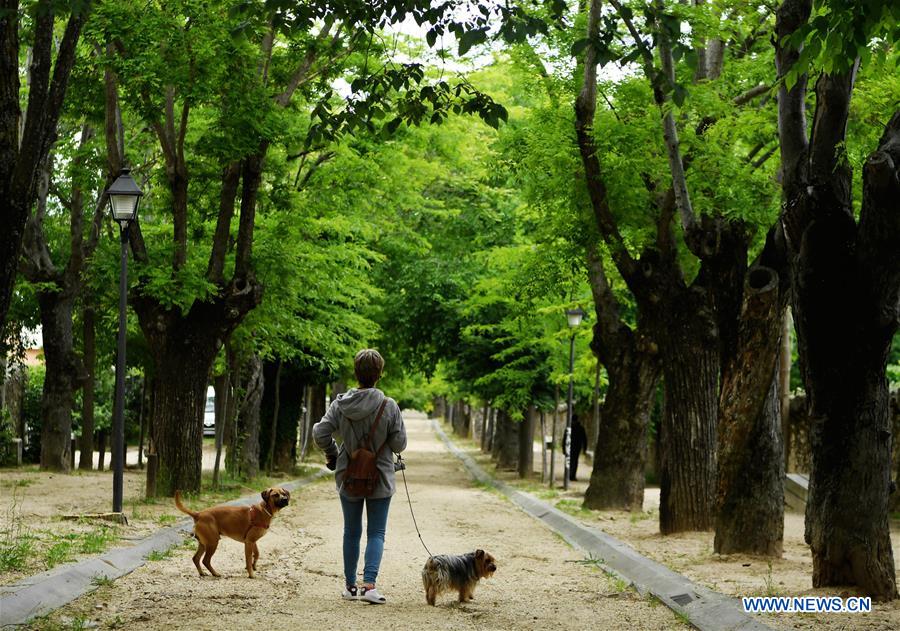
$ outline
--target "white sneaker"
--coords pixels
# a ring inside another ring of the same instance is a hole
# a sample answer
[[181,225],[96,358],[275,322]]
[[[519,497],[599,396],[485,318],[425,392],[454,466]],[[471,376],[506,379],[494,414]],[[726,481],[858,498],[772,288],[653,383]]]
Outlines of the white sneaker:
[[373,604],[386,604],[386,598],[379,593],[375,587],[369,588],[362,587],[362,594],[360,599]]
[[358,589],[356,585],[352,586],[345,586],[345,587],[342,593],[342,598],[345,600],[358,600]]

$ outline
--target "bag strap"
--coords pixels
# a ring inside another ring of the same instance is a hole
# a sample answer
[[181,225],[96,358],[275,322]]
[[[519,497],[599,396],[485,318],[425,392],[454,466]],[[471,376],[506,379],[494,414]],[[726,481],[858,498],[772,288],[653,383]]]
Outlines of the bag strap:
[[[376,430],[379,424],[386,406],[387,398],[385,398],[382,403],[380,407],[374,423],[373,424],[366,436],[366,441],[368,445],[369,451],[373,451],[371,440],[372,435]],[[376,455],[382,451],[380,447],[377,453],[376,451]]]

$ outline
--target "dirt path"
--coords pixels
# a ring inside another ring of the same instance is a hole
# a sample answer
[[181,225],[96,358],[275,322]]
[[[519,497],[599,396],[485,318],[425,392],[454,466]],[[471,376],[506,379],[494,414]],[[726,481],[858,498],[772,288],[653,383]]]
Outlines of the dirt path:
[[478,586],[474,602],[460,606],[446,594],[434,609],[425,604],[419,571],[427,557],[417,538],[401,486],[392,506],[379,586],[390,602],[384,607],[340,601],[342,516],[331,478],[299,492],[260,542],[261,558],[256,580],[244,577],[242,545],[231,541],[222,542],[213,564],[226,577],[219,579],[197,577],[187,548],[176,549],[169,558],[156,561],[57,612],[38,627],[93,620],[103,628],[152,629],[220,629],[235,628],[298,629],[380,628],[403,629],[536,629],[541,628],[668,629],[684,627],[665,606],[645,600],[612,581],[549,531],[496,494],[473,487],[458,461],[445,451],[422,416],[409,415],[406,420],[411,443],[406,455],[410,488],[423,536],[434,553],[460,553],[482,547],[497,557],[498,573]]

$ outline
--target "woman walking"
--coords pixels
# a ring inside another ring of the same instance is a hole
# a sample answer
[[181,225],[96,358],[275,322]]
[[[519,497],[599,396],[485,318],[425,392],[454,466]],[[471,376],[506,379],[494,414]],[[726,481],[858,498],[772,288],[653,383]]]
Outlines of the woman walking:
[[[407,436],[398,404],[375,387],[383,372],[384,360],[375,349],[363,349],[355,356],[354,369],[359,386],[339,395],[331,404],[324,417],[313,428],[314,441],[326,454],[328,468],[334,471],[344,519],[343,548],[345,583],[342,597],[351,601],[360,598],[373,604],[384,604],[387,600],[376,590],[376,581],[382,558],[388,513],[391,499],[396,489],[393,454],[402,452],[406,448]],[[361,497],[355,484],[358,480],[346,480],[350,456],[358,450],[367,450],[375,454],[374,480]],[[364,558],[363,583],[360,590],[356,584],[362,525],[362,508],[366,508],[367,528],[367,540]],[[334,439],[336,433],[342,438],[340,449]]]

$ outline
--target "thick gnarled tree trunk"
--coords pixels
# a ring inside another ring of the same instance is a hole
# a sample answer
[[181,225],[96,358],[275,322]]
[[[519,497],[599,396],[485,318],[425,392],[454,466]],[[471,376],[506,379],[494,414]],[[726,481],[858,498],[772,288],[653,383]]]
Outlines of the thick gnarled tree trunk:
[[588,508],[640,511],[643,505],[648,434],[654,394],[658,385],[660,370],[655,347],[640,330],[633,331],[619,318],[620,307],[611,290],[600,258],[594,249],[588,249],[588,271],[597,319],[593,329],[592,348],[607,370],[608,384],[601,411],[590,482],[585,494],[584,506]]
[[[893,334],[897,329],[900,294],[900,226],[897,201],[900,197],[900,110],[894,113],[864,168],[862,204],[858,223],[854,217],[851,198],[852,173],[843,153],[858,60],[847,68],[820,74],[815,86],[815,111],[810,133],[806,124],[807,76],[802,72],[790,90],[783,82],[779,89],[779,131],[783,170],[784,205],[781,218],[787,239],[792,285],[792,306],[810,423],[811,464],[805,535],[813,556],[813,586],[856,585],[876,599],[895,599],[898,595],[888,516],[891,469],[891,448],[886,361]],[[776,25],[776,66],[782,78],[797,61],[800,53],[783,43],[807,22],[812,10],[811,0],[785,0],[778,10]]]
[[660,434],[660,531],[664,534],[693,530],[709,530],[713,528],[716,475],[716,425],[718,398],[719,358],[715,337],[710,337],[711,328],[707,318],[700,317],[704,308],[687,303],[667,310],[666,331],[656,334],[660,344],[664,386],[664,411]]
[[778,557],[782,554],[784,507],[784,461],[780,418],[779,361],[787,287],[784,276],[769,267],[757,266],[749,270],[733,353],[723,367],[719,399],[718,476],[714,549],[719,554],[744,553]]
[[197,344],[187,343],[184,339],[170,340],[163,343],[150,343],[154,351],[155,369],[152,391],[151,417],[153,421],[151,436],[158,457],[157,490],[160,495],[172,495],[176,489],[186,492],[196,492],[200,490],[202,459],[202,422],[205,406],[209,372],[212,361],[208,352],[203,354]]

